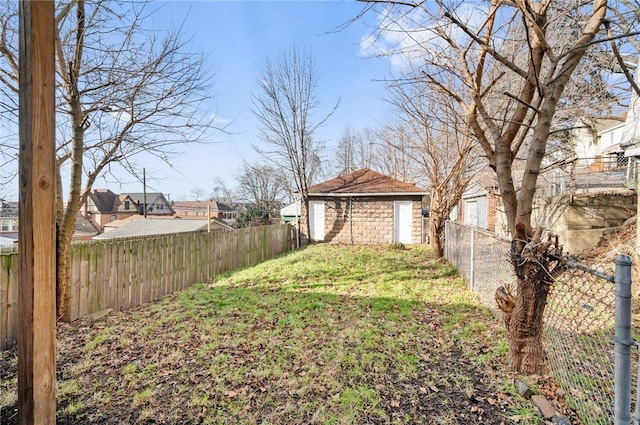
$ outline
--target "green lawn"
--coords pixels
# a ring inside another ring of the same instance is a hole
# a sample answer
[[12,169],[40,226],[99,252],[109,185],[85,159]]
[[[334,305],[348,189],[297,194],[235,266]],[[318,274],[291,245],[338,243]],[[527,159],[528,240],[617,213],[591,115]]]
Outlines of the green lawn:
[[[215,282],[201,283],[154,304],[115,314],[93,324],[88,320],[58,325],[58,423],[69,424],[113,423],[220,424],[468,424],[538,423],[538,419],[517,412],[528,411],[527,403],[511,394],[512,381],[503,362],[506,345],[498,322],[471,295],[451,264],[434,259],[427,247],[312,245],[253,267],[220,276]],[[15,422],[15,352],[0,354],[0,424]]]

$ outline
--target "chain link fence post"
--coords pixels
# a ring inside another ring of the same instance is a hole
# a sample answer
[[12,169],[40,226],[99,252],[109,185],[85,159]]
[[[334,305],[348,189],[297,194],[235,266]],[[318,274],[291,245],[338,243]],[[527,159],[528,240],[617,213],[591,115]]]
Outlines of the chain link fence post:
[[631,336],[631,258],[627,255],[616,255],[615,260],[615,282],[616,286],[615,293],[615,333],[614,342],[615,346],[614,357],[615,378],[614,425],[629,425],[631,421],[631,347],[633,343]]

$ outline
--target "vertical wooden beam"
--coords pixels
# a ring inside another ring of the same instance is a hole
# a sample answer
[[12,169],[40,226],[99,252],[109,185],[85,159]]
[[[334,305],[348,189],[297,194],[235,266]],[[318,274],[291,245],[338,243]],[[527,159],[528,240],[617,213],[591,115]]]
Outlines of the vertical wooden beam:
[[18,340],[18,423],[22,425],[31,424],[55,424],[55,292],[55,261],[56,257],[54,204],[55,196],[55,133],[54,2],[21,0],[19,4],[20,37],[19,42],[19,132],[20,140],[19,163],[19,239],[20,285],[19,296],[20,324]]

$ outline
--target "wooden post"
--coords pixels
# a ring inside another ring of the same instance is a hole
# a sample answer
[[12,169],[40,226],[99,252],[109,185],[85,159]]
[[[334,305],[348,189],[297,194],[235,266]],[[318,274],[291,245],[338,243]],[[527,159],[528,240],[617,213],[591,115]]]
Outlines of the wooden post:
[[19,129],[20,146],[19,155],[19,245],[20,285],[18,302],[20,314],[18,342],[18,424],[55,424],[55,370],[55,284],[56,280],[55,265],[56,256],[55,233],[55,134],[54,1],[23,1],[19,3],[20,38],[19,43]]

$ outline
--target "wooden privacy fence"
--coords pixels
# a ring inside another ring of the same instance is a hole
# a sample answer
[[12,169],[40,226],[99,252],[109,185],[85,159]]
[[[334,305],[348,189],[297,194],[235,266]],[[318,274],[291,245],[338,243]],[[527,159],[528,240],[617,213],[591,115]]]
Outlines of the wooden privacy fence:
[[[153,301],[197,282],[205,281],[227,271],[256,264],[290,250],[292,246],[291,227],[287,224],[282,224],[208,233],[188,233],[74,243],[72,250],[71,321],[107,309],[124,310]],[[5,349],[13,344],[16,338],[18,317],[17,306],[19,280],[17,250],[0,251],[0,349]]]

